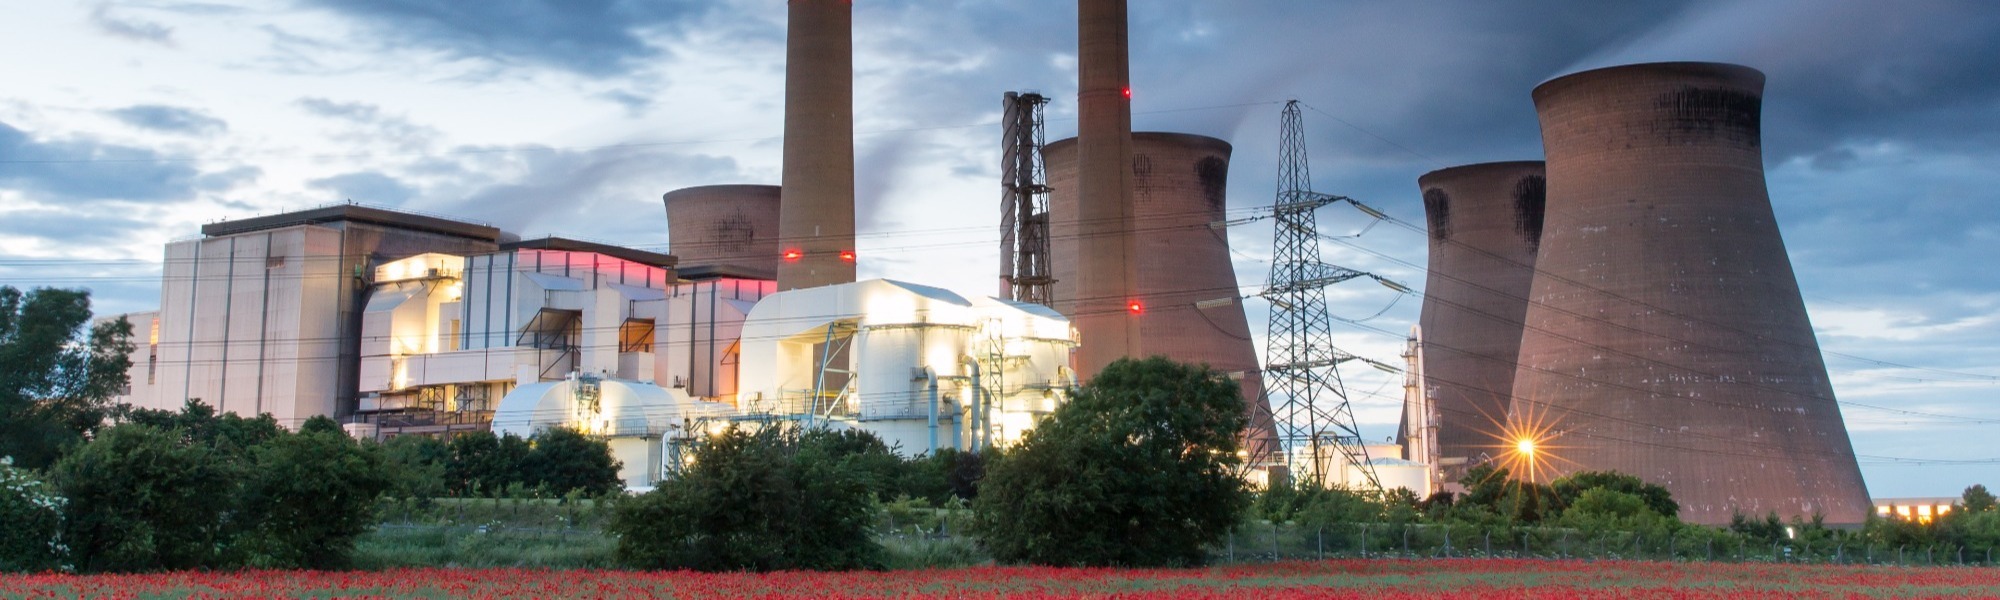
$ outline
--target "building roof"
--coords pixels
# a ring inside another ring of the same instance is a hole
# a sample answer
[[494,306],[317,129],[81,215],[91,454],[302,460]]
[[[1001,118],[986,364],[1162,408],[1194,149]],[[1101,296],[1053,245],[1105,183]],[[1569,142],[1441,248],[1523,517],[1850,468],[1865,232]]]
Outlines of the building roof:
[[607,244],[551,236],[522,240],[499,245],[501,250],[513,250],[526,249],[596,253],[652,266],[671,269],[677,265],[679,259],[671,255]]
[[224,221],[203,225],[201,231],[204,236],[216,237],[302,225],[342,222],[355,222],[466,238],[489,242],[498,242],[501,233],[500,229],[487,225],[352,204],[335,205],[272,215]]
[[699,265],[676,269],[677,274],[680,279],[691,281],[703,281],[717,279],[731,279],[776,280],[775,272],[737,265]]

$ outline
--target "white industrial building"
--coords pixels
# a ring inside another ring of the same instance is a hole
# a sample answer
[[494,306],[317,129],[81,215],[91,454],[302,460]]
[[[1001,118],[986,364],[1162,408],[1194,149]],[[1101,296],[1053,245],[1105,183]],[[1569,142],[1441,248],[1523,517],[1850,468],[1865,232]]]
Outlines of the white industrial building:
[[168,244],[160,310],[122,315],[135,325],[132,386],[120,400],[138,407],[176,410],[191,398],[237,414],[269,413],[291,428],[316,415],[334,417],[356,436],[437,435],[484,429],[524,436],[551,426],[571,427],[608,439],[629,487],[647,487],[679,466],[687,444],[733,423],[755,426],[780,420],[870,430],[909,456],[942,448],[974,449],[1012,443],[1061,402],[1075,381],[1068,364],[1074,336],[1067,320],[1047,308],[883,279],[776,293],[773,280],[716,267],[679,272],[673,255],[559,238],[520,240],[487,226],[352,205],[337,206],[207,225],[201,238]]

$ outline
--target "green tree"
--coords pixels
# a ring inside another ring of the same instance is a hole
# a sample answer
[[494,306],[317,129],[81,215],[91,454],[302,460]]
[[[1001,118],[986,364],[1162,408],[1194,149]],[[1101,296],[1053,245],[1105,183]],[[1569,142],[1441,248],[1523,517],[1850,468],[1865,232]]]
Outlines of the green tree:
[[392,438],[381,444],[385,467],[392,482],[388,494],[401,498],[432,498],[445,495],[449,492],[446,482],[446,466],[451,457],[450,448],[444,441],[431,437],[419,435],[403,435]]
[[573,429],[557,427],[537,431],[531,440],[532,450],[517,467],[521,472],[518,479],[526,485],[541,487],[554,494],[563,496],[577,490],[595,497],[622,489],[623,482],[618,475],[620,464],[611,457],[610,450],[605,441],[589,437]]
[[1996,505],[1996,498],[1983,484],[1974,484],[1963,492],[1961,500],[1961,508],[1964,512],[1975,513],[1990,511],[1994,510]]
[[85,329],[91,318],[89,291],[40,288],[24,294],[12,287],[0,286],[0,456],[11,456],[19,466],[42,470],[55,462],[66,447],[80,444],[86,435],[99,427],[112,408],[111,399],[125,387],[129,365],[131,325],[122,318]]
[[345,430],[333,419],[325,415],[314,415],[303,422],[299,429],[299,433],[331,433],[345,435]]
[[751,433],[734,427],[698,446],[692,467],[680,477],[660,483],[653,491],[618,503],[609,529],[618,536],[617,558],[626,565],[639,568],[687,568],[708,571],[807,569],[830,570],[880,567],[884,553],[870,531],[877,506],[866,480],[849,470],[823,446],[803,443],[796,428],[778,426]]
[[1660,514],[1647,498],[1611,487],[1592,487],[1584,490],[1557,519],[1558,524],[1588,532],[1613,531],[1654,531],[1675,521],[1672,517]]
[[0,530],[0,572],[36,572],[56,570],[64,564],[68,551],[62,540],[64,498],[30,472],[13,466],[10,459],[0,458],[0,524],[5,524]]
[[852,429],[812,428],[801,433],[801,443],[817,450],[838,462],[840,468],[861,478],[881,502],[893,501],[901,493],[906,473],[914,468],[876,435],[864,430]]
[[990,465],[975,505],[975,531],[998,561],[1057,565],[1196,565],[1205,560],[1204,546],[1219,540],[1235,525],[1250,499],[1237,475],[1239,438],[1247,420],[1238,385],[1213,371],[1156,357],[1144,360],[1121,359],[1105,368],[1091,383],[1074,390],[1071,399],[1026,435],[1021,444]]
[[520,467],[532,452],[532,447],[527,440],[514,435],[497,436],[489,431],[475,431],[457,435],[448,442],[450,453],[445,469],[445,477],[452,494],[461,497],[484,496],[498,496],[514,483],[527,484]]
[[204,446],[234,458],[246,458],[252,447],[287,434],[286,430],[267,412],[251,419],[233,413],[220,413],[197,398],[187,400],[179,413],[164,410],[127,408],[115,417],[120,421],[151,426],[161,430],[175,432],[183,444]]
[[223,456],[205,447],[182,444],[179,433],[128,423],[104,430],[92,441],[64,457],[53,469],[52,480],[67,499],[65,535],[75,567],[87,571],[133,571],[200,568],[219,565],[227,538],[223,516],[235,511],[236,488],[242,473]]
[[381,456],[373,447],[361,445],[340,432],[320,429],[270,439],[252,449],[253,469],[242,493],[243,519],[250,525],[242,541],[246,563],[256,567],[325,569],[346,567],[356,539],[375,523],[375,501],[393,483]]
[[1679,509],[1677,502],[1672,499],[1671,492],[1662,486],[1648,483],[1636,476],[1610,471],[1584,471],[1561,477],[1550,483],[1549,488],[1554,494],[1559,508],[1573,505],[1587,491],[1593,489],[1604,489],[1622,492],[1640,498],[1649,510],[1661,516],[1677,517]]

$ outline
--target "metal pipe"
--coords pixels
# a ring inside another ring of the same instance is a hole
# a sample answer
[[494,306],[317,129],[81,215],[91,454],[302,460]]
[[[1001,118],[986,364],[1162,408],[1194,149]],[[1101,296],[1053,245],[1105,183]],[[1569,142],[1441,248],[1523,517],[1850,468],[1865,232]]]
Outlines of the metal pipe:
[[971,410],[970,421],[973,427],[972,438],[973,452],[977,453],[990,444],[990,415],[987,410],[987,403],[983,397],[984,391],[981,385],[981,375],[977,359],[970,356],[961,356],[961,363],[968,368],[971,385],[971,392],[968,399]]
[[924,371],[927,382],[929,401],[928,415],[929,445],[927,452],[931,455],[935,455],[938,449],[939,435],[938,436],[940,406],[938,380],[935,371],[931,367],[925,366]]

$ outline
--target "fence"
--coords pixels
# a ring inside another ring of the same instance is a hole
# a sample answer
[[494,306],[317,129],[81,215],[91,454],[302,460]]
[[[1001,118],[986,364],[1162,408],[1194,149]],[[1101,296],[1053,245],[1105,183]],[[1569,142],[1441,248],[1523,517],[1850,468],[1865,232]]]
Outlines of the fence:
[[1333,558],[1473,558],[1615,559],[1677,561],[1713,561],[1934,566],[1954,565],[1995,566],[1991,548],[1973,549],[1949,545],[1889,546],[1838,539],[1797,539],[1768,542],[1716,529],[1696,529],[1656,532],[1588,532],[1558,527],[1483,527],[1467,524],[1349,524],[1310,526],[1287,523],[1251,522],[1237,527],[1210,555],[1219,562],[1255,562]]

